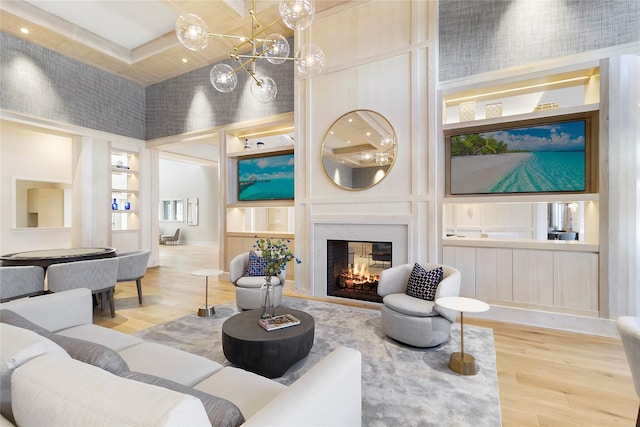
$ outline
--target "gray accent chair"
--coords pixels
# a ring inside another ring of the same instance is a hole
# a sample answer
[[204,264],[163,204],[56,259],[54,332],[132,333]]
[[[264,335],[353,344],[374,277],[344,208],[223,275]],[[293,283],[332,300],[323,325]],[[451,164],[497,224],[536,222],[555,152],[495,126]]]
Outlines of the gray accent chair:
[[89,288],[95,297],[100,297],[101,309],[104,310],[105,302],[109,301],[111,317],[115,317],[115,309],[113,296],[115,286],[117,282],[119,260],[118,257],[113,257],[94,260],[80,261],[56,264],[49,266],[46,274],[49,292],[59,292],[72,289],[83,288]]
[[461,276],[460,272],[452,267],[439,264],[419,264],[427,270],[431,270],[440,266],[443,266],[443,279],[438,286],[433,302],[409,296],[405,293],[414,263],[409,263],[385,269],[381,272],[377,291],[379,295],[383,297],[383,305],[381,309],[381,323],[383,332],[388,336],[400,342],[416,347],[433,347],[441,344],[449,339],[451,324],[456,320],[457,312],[438,306],[435,302],[437,298],[448,296],[459,296]]
[[[616,322],[618,331],[620,335],[634,383],[636,393],[640,398],[640,317],[627,316],[623,316],[618,318]],[[636,422],[636,427],[640,427],[640,405]]]
[[176,228],[173,234],[161,234],[159,239],[159,243],[165,245],[167,245],[167,243],[172,242],[172,244],[177,244],[177,243],[179,239],[180,228]]
[[39,266],[0,266],[0,302],[4,302],[13,299],[41,294],[45,292],[44,279],[45,274],[43,268]]
[[135,281],[136,283],[139,304],[142,304],[142,293],[141,280],[145,275],[150,254],[150,250],[140,250],[136,251],[125,252],[118,254],[119,263],[118,268],[117,283]]
[[[229,270],[230,281],[235,287],[236,304],[239,310],[245,310],[258,309],[262,307],[261,294],[261,287],[265,281],[265,276],[244,276],[249,263],[249,251],[238,255],[233,258],[230,263]],[[282,289],[286,279],[286,270],[283,269],[281,274],[272,278],[273,292],[272,296],[274,307],[278,307],[281,303],[282,295]]]

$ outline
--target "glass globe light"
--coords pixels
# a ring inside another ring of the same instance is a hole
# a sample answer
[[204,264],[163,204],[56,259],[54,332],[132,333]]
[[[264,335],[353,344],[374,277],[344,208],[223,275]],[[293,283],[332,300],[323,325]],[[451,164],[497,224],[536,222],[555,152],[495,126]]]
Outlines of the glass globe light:
[[315,45],[311,44],[306,44],[301,47],[296,56],[296,64],[299,72],[304,75],[311,77],[319,74],[324,69],[325,63],[325,56],[323,51]]
[[277,87],[275,81],[271,78],[267,76],[254,76],[259,83],[259,84],[254,80],[251,86],[251,94],[258,102],[263,103],[268,103],[272,101],[276,98],[277,92]]
[[392,136],[386,135],[381,140],[381,146],[387,146],[392,145],[394,144],[394,140]]
[[315,8],[312,0],[281,0],[279,6],[280,15],[285,25],[291,29],[296,30],[302,30],[308,27],[314,19]]
[[176,20],[175,30],[177,37],[184,46],[193,51],[204,49],[208,43],[208,28],[204,21],[198,16],[194,14],[185,14],[187,15],[182,15]]
[[236,73],[234,73],[232,67],[226,64],[223,63],[215,65],[211,70],[210,73],[210,80],[215,89],[223,93],[227,93],[233,91],[237,85],[237,81],[238,82]]
[[279,64],[285,61],[289,55],[290,51],[290,47],[288,42],[285,37],[281,35],[276,33],[270,35],[265,39],[263,49],[264,53],[263,55],[270,63],[275,64]]

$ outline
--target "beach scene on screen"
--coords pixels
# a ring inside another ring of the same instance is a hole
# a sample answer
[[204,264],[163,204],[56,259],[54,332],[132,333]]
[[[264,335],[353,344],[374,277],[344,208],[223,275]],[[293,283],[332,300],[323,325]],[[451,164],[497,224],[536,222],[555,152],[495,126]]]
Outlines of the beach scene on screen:
[[286,200],[294,198],[294,154],[281,155],[238,160],[238,201],[244,201],[273,200]]
[[586,187],[585,173],[586,155],[586,120],[578,120],[567,122],[452,136],[450,143],[450,194],[532,193],[537,192],[561,192],[584,191]]

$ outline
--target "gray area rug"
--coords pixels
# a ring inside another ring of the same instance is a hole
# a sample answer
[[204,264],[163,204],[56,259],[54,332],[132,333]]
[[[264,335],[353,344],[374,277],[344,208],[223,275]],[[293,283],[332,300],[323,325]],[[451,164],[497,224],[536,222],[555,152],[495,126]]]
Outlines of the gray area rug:
[[[460,331],[458,322],[452,326],[451,339],[437,348],[421,349],[404,345],[385,336],[380,327],[380,311],[294,298],[284,298],[282,305],[307,312],[315,318],[315,335],[314,344],[309,356],[296,364],[283,377],[275,380],[284,384],[291,384],[335,348],[342,345],[357,349],[362,353],[363,427],[452,426],[496,427],[501,425],[501,416],[493,335],[492,329],[473,326],[464,326],[465,351],[475,356],[480,372],[474,376],[460,376],[448,368],[449,354],[460,350]],[[197,317],[195,313],[177,320],[155,326],[134,334],[148,341],[165,344],[206,357],[224,365],[230,364],[224,357],[221,341],[221,326],[225,319],[239,312],[233,303],[216,307],[216,314],[208,318]]]

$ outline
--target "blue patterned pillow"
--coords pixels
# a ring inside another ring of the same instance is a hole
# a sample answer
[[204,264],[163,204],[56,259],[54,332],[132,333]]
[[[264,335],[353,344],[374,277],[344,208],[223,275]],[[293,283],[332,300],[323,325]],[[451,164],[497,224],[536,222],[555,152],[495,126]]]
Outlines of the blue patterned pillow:
[[251,250],[249,253],[249,260],[247,268],[244,275],[252,277],[255,276],[265,276],[266,263],[261,256],[258,255],[255,251]]
[[410,276],[406,290],[406,294],[410,296],[430,301],[434,300],[436,291],[439,284],[443,278],[443,269],[441,266],[429,271],[425,270],[422,266],[417,263],[415,263]]

